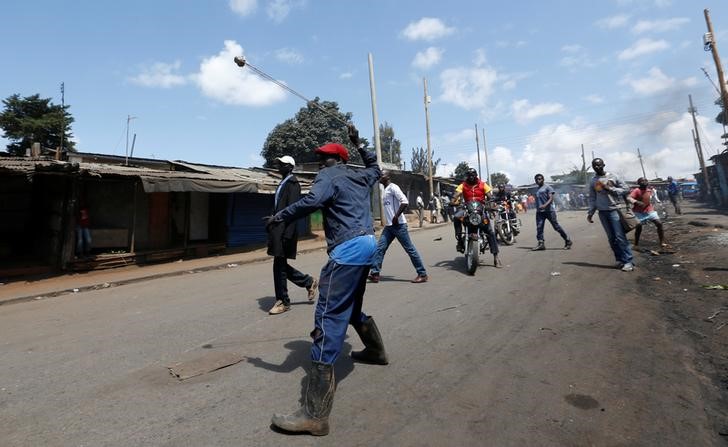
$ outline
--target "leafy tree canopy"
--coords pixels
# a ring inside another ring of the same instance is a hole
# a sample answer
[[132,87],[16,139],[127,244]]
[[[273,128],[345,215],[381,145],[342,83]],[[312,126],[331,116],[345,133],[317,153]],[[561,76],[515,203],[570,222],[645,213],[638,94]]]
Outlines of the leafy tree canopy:
[[396,139],[394,130],[390,124],[385,121],[384,123],[379,125],[382,157],[384,162],[392,163],[397,165],[401,165],[401,144],[400,140]]
[[[349,141],[346,127],[341,122],[330,115],[338,116],[340,120],[351,121],[352,113],[341,113],[337,103],[332,101],[322,101],[317,97],[298,111],[294,117],[279,124],[269,133],[261,151],[261,155],[265,160],[265,167],[273,167],[275,158],[285,155],[290,155],[299,163],[317,161],[315,149],[325,144],[334,142],[342,144],[349,149],[349,163],[362,163],[361,157]],[[368,141],[362,137],[362,142],[368,146]],[[329,113],[324,113],[321,109],[325,110]]]
[[[425,176],[429,176],[429,170],[427,164],[427,151],[420,147],[418,148],[412,148],[411,168],[411,172],[415,173],[419,173]],[[434,149],[432,152],[432,168],[433,176],[437,169],[437,168],[441,161],[442,160],[438,158],[436,161],[434,158]]]
[[455,169],[453,174],[455,179],[461,182],[465,180],[467,171],[470,167],[467,162],[462,161],[458,164]]
[[491,180],[490,185],[494,187],[498,185],[499,184],[507,185],[508,184],[510,180],[507,176],[507,175],[501,172],[497,172],[492,174],[491,175]]
[[[61,137],[64,133],[63,142],[64,148],[70,151],[75,151],[75,144],[72,140],[71,124],[75,121],[68,111],[70,106],[53,105],[50,98],[42,98],[37,94],[22,98],[17,93],[3,100],[4,109],[0,115],[0,127],[4,132],[3,137],[10,141],[6,148],[8,153],[23,156],[34,142],[39,142],[41,146],[54,149],[61,146]],[[63,133],[60,131],[63,125]]]

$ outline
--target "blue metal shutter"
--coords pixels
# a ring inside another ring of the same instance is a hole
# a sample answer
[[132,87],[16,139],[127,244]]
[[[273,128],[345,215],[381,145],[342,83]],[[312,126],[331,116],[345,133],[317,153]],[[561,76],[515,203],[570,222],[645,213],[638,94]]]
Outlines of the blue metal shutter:
[[227,225],[227,243],[228,247],[241,247],[249,245],[258,245],[266,243],[267,239],[267,234],[262,219],[265,216],[270,215],[273,205],[273,194],[245,193],[237,193],[231,194],[228,202]]

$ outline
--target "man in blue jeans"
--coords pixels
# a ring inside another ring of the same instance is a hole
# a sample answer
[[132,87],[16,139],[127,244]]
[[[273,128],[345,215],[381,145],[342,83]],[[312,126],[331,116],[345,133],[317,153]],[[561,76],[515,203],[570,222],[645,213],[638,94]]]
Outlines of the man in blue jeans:
[[551,186],[544,183],[544,176],[541,174],[536,174],[534,178],[539,188],[536,194],[536,201],[537,209],[536,213],[537,235],[537,246],[531,251],[540,251],[545,250],[544,233],[544,227],[546,219],[550,222],[554,230],[558,232],[565,241],[564,249],[570,249],[573,243],[558,222],[554,202],[555,192]]
[[617,262],[616,267],[626,272],[630,272],[634,270],[633,256],[629,242],[622,226],[618,209],[623,203],[624,198],[629,191],[625,184],[615,175],[604,171],[605,165],[601,158],[596,158],[591,162],[596,176],[591,180],[589,189],[590,205],[587,217],[588,223],[593,223],[593,216],[598,210],[601,223],[607,235],[610,246]]
[[385,187],[382,196],[385,224],[378,242],[373,264],[371,268],[369,278],[371,282],[378,283],[380,279],[380,273],[384,257],[392,241],[396,238],[409,256],[417,274],[411,283],[422,283],[428,281],[428,275],[418,252],[412,242],[408,233],[407,221],[403,214],[409,204],[408,199],[397,185],[391,182],[390,171],[384,169],[379,181]]
[[362,362],[385,365],[388,361],[380,333],[373,319],[362,312],[362,304],[369,270],[376,248],[370,204],[371,188],[376,185],[381,173],[374,154],[368,152],[360,142],[357,129],[350,123],[349,136],[364,161],[364,169],[354,169],[348,166],[349,151],[339,143],[330,143],[316,149],[321,168],[309,192],[299,200],[266,219],[269,226],[296,220],[317,210],[322,211],[329,260],[322,268],[319,281],[319,296],[315,312],[311,357],[312,363],[304,383],[305,392],[302,407],[288,415],[275,414],[271,421],[272,425],[288,432],[306,432],[320,437],[329,433],[328,419],[332,406],[336,386],[333,365],[341,352],[348,325],[352,325],[365,345],[364,350],[350,353],[353,359]]

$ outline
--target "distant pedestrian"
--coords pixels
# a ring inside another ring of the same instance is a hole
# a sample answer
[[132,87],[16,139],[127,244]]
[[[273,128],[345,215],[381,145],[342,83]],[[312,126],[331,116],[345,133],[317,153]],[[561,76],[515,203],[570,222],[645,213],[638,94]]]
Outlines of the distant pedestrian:
[[[273,279],[276,302],[269,311],[272,316],[290,310],[290,299],[288,293],[287,280],[302,288],[306,288],[309,302],[313,302],[316,296],[318,281],[310,275],[300,272],[288,263],[288,259],[296,259],[298,235],[297,226],[298,221],[294,221],[281,225],[267,226],[268,234],[268,255],[273,256]],[[297,179],[292,173],[295,166],[295,160],[290,156],[286,155],[275,159],[275,165],[282,178],[280,183],[275,192],[273,214],[274,214],[300,199],[301,193],[300,185]]]
[[408,233],[407,220],[403,214],[409,204],[407,198],[396,183],[391,182],[390,171],[384,169],[379,181],[385,188],[381,195],[383,204],[385,225],[379,238],[376,251],[368,279],[374,283],[378,283],[380,279],[380,273],[385,254],[393,240],[397,239],[409,257],[418,275],[410,282],[421,283],[428,281],[428,276],[423,262]]
[[524,193],[522,195],[521,193],[520,199],[523,213],[527,213],[528,207],[528,195]]
[[419,192],[416,199],[416,203],[420,226],[421,228],[422,224],[424,208],[424,203],[421,192],[420,194]]
[[667,177],[668,185],[667,190],[669,199],[674,207],[676,214],[681,215],[680,201],[681,197],[680,192],[680,185],[670,176]]
[[633,257],[629,242],[622,226],[618,208],[624,206],[623,200],[627,192],[625,184],[615,175],[604,171],[605,165],[601,158],[595,158],[592,163],[595,174],[589,186],[590,207],[587,216],[588,222],[593,223],[593,216],[598,210],[600,221],[607,235],[608,241],[615,257],[617,267],[626,272],[634,271]]
[[666,246],[664,235],[664,230],[658,214],[651,203],[654,193],[646,178],[642,177],[637,180],[638,188],[635,188],[630,192],[628,200],[633,204],[633,211],[640,223],[635,229],[635,234],[634,245],[638,247],[642,229],[642,224],[649,222],[653,223],[656,227],[661,248]]
[[82,204],[79,209],[76,224],[76,257],[86,257],[90,255],[92,242],[90,230],[90,215],[89,210],[86,205]]
[[570,249],[573,244],[569,237],[557,221],[557,215],[554,203],[554,199],[556,194],[554,190],[551,186],[544,183],[544,176],[541,174],[536,174],[534,178],[536,183],[539,187],[536,194],[536,204],[537,246],[531,250],[536,251],[546,250],[544,238],[544,229],[545,221],[548,220],[551,224],[553,229],[559,233],[565,242],[564,249]]

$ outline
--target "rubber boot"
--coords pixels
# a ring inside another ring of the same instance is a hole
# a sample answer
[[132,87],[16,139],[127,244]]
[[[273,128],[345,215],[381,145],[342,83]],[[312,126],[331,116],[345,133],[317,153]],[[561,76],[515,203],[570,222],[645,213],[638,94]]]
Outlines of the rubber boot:
[[328,417],[331,411],[335,390],[335,381],[333,369],[333,365],[316,362],[312,362],[312,367],[308,373],[303,406],[293,413],[286,415],[274,414],[271,421],[272,425],[289,432],[307,432],[315,436],[326,436],[329,432]]
[[382,365],[388,364],[388,360],[379,330],[375,322],[371,316],[365,322],[353,325],[357,333],[366,347],[361,351],[352,351],[350,355],[352,359],[359,362]]

